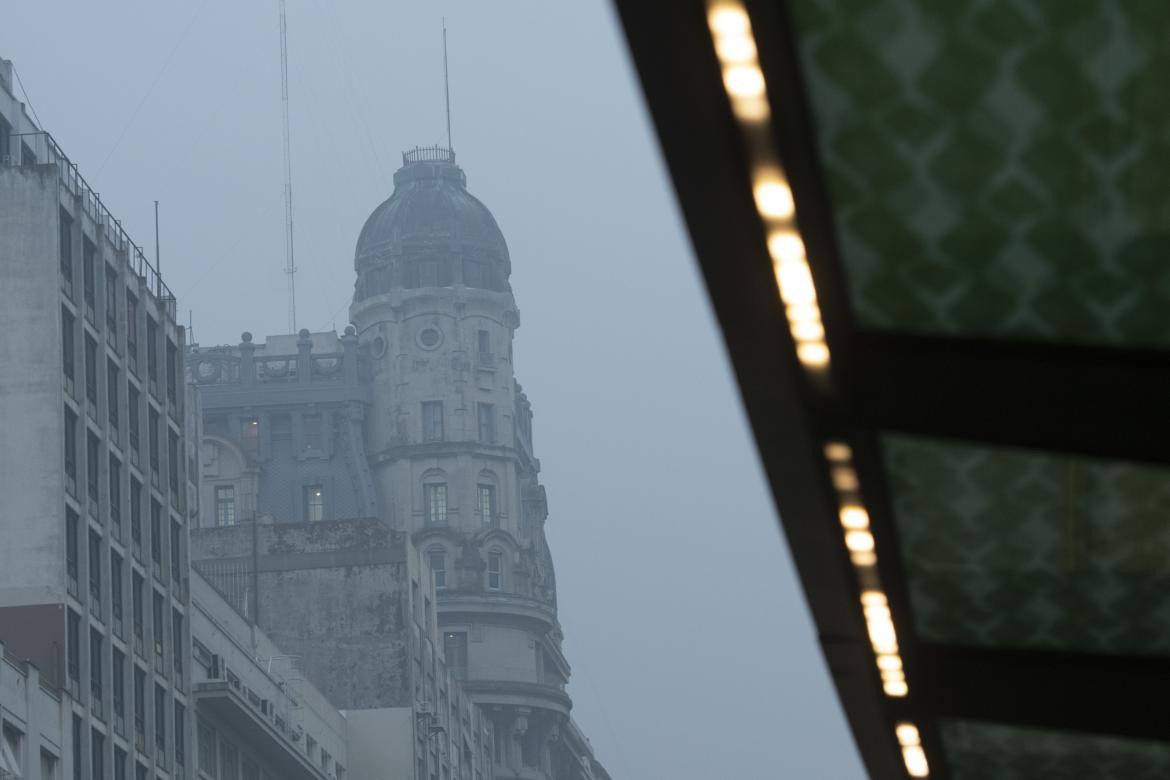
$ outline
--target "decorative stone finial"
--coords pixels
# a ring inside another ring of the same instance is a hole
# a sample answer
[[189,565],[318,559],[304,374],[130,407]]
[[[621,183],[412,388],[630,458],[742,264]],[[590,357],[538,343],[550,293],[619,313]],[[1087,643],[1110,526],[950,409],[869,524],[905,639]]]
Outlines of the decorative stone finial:
[[351,324],[346,326],[344,330],[344,335],[349,336],[356,335],[356,330],[355,326]]
[[245,331],[241,335],[241,340],[246,343],[252,342],[253,338],[253,333]]
[[298,336],[302,339],[306,339],[310,337],[310,332],[307,328],[303,328],[299,330]]

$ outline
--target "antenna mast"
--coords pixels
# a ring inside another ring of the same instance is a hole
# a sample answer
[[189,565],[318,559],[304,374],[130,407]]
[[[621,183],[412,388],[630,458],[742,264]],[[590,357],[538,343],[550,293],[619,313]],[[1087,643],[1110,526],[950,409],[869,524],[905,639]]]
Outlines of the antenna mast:
[[446,123],[448,146],[448,151],[453,151],[451,136],[451,116],[448,65],[447,48],[447,34],[444,16],[442,29],[443,33],[443,47],[444,75],[446,106]]
[[293,201],[291,165],[288,77],[286,0],[279,0],[281,73],[282,87],[284,172],[284,193],[286,224],[286,253],[285,272],[288,278],[288,299],[289,333],[296,333],[295,278],[296,268],[294,258],[293,219]]

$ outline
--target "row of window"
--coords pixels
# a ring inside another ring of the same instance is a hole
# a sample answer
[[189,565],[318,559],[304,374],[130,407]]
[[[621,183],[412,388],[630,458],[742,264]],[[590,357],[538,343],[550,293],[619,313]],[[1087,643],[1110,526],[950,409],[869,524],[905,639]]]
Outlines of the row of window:
[[[448,521],[448,485],[444,482],[429,482],[424,485],[424,517],[427,524],[436,525],[445,525]],[[498,515],[496,497],[496,486],[489,484],[477,484],[475,515],[483,526],[498,526]]]
[[[423,440],[427,442],[445,441],[444,414],[444,407],[442,401],[423,401],[422,406],[422,420]],[[496,425],[495,404],[480,402],[477,405],[478,441],[485,443],[496,443]]]
[[[238,517],[236,498],[236,486],[232,484],[222,484],[214,486],[214,509],[215,525],[220,527],[237,525]],[[325,518],[325,496],[324,487],[318,483],[302,487],[303,522],[322,522]]]
[[[447,553],[444,549],[436,547],[428,550],[428,557],[435,587],[438,591],[448,587],[447,565]],[[493,550],[488,553],[487,559],[486,584],[488,590],[501,590],[503,585],[503,567],[504,553],[500,550]]]
[[[118,347],[118,271],[113,266],[105,264],[103,304],[107,343],[117,352]],[[83,303],[87,319],[94,323],[97,309],[96,280],[97,248],[93,241],[82,235]],[[67,292],[72,296],[74,275],[73,218],[62,207],[59,221],[61,274]],[[127,289],[126,303],[127,363],[132,373],[137,373],[139,344],[138,320],[140,304],[137,297]],[[159,380],[159,323],[148,314],[146,318],[146,372],[151,392],[157,396]],[[169,402],[176,405],[184,380],[177,344],[168,337],[165,348],[166,377],[165,391]],[[63,307],[64,362],[67,381],[73,381],[73,361],[74,317]],[[93,390],[92,399],[96,405],[96,368],[87,360],[86,367],[87,392]],[[86,356],[90,355],[91,337],[86,333]]]
[[[182,584],[183,562],[182,558],[183,532],[181,524],[173,515],[167,523],[163,506],[153,495],[149,502],[149,523],[150,558],[154,566],[155,577],[165,579],[168,568],[172,580],[178,585]],[[122,475],[122,463],[110,453],[108,472],[108,494],[111,536],[120,541],[122,537],[123,504],[121,495]],[[143,515],[143,484],[131,474],[130,481],[129,511],[131,546],[136,559],[142,560]],[[66,510],[67,567],[71,576],[76,577],[78,531],[79,515],[68,506]],[[88,486],[90,514],[95,515],[98,500],[96,466],[99,448],[96,438],[91,433],[87,439],[89,469]],[[163,551],[169,548],[169,559],[164,559]],[[91,530],[91,536],[101,537]]]
[[[106,415],[111,439],[118,442],[120,432],[120,387],[126,386],[128,417],[127,424],[128,448],[132,462],[138,463],[141,450],[141,420],[143,405],[140,391],[133,382],[121,380],[121,372],[116,362],[106,359]],[[149,463],[154,484],[158,487],[162,443],[160,413],[154,406],[146,403]],[[86,332],[84,354],[86,377],[85,393],[91,415],[96,414],[98,407],[98,370],[97,343]],[[78,416],[67,407],[65,414],[65,432],[66,474],[70,484],[75,484],[76,468]],[[173,501],[179,501],[179,433],[167,425],[166,438],[168,462],[168,481]],[[62,312],[64,342],[63,347],[66,387],[72,396],[73,381],[72,372],[72,316],[64,306]],[[97,465],[96,458],[91,458],[88,467],[91,493],[96,501]],[[89,431],[92,447],[96,450],[96,435]]]
[[[81,717],[75,714],[72,718],[73,780],[106,780],[107,736],[97,728],[90,729],[89,770],[87,774],[84,760],[86,753],[83,738],[85,731]],[[185,757],[182,748],[185,730],[185,707],[177,700],[174,705],[176,744],[175,759],[180,768],[185,764]],[[130,761],[128,752],[115,744],[112,751],[112,780],[128,780],[128,765]],[[46,765],[42,750],[42,780],[58,780],[56,760]],[[134,761],[134,780],[148,780],[151,773],[147,765]],[[160,689],[156,689],[156,700]],[[143,746],[139,745],[140,753]]]

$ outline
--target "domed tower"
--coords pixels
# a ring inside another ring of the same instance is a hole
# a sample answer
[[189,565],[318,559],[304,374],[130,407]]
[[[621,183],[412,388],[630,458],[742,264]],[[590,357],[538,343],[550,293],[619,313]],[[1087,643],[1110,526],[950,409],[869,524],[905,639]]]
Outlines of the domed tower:
[[466,190],[466,178],[450,150],[434,147],[405,152],[390,198],[376,208],[361,231],[355,254],[357,277],[351,319],[369,356],[371,404],[366,433],[371,472],[384,516],[394,525],[408,530],[431,567],[438,596],[437,612],[448,664],[464,677],[465,686],[496,724],[496,778],[559,777],[571,703],[564,689],[570,671],[562,654],[552,564],[543,533],[547,511],[531,440],[531,407],[513,376],[512,341],[520,320],[509,282],[510,262],[506,240],[488,209]]

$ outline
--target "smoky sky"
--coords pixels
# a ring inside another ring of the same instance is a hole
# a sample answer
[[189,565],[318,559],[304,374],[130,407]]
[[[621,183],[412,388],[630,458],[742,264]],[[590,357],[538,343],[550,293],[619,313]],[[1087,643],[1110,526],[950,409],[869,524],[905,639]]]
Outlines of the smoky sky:
[[[553,549],[575,716],[614,778],[856,778],[863,774],[818,648],[668,180],[614,14],[606,2],[344,2],[288,0],[298,328],[343,329],[353,289],[353,248],[364,219],[390,192],[402,149],[445,141],[441,23],[445,16],[449,36],[453,143],[471,191],[492,210],[508,240],[521,322],[515,345],[515,371],[535,407],[535,443],[550,501],[548,532]],[[5,3],[0,56],[14,60],[39,117],[138,242],[153,256],[153,200],[161,201],[161,269],[200,345],[236,343],[245,329],[260,339],[287,330],[277,2],[67,2]]]

